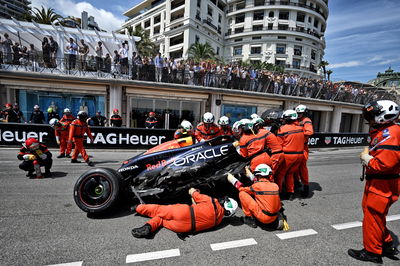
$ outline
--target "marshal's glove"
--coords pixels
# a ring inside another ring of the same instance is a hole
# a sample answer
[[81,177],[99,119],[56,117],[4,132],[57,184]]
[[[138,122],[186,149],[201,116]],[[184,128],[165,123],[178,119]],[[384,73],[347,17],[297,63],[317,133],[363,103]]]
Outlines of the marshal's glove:
[[363,151],[363,152],[360,153],[360,158],[363,165],[368,166],[369,161],[374,158],[373,156],[369,155],[369,148],[367,147],[365,147]]
[[236,178],[230,173],[229,174],[228,172],[227,177],[228,182],[230,182],[233,186],[234,184],[235,188],[240,189],[238,188],[242,187],[243,184]]
[[58,136],[56,136],[56,139],[57,145],[60,145],[60,140]]
[[23,159],[26,161],[36,160],[34,159],[36,158],[35,155],[31,154],[25,154],[27,155],[23,155]]
[[190,188],[188,192],[189,192],[189,195],[193,196],[192,195],[195,191],[199,191],[199,190],[194,188]]

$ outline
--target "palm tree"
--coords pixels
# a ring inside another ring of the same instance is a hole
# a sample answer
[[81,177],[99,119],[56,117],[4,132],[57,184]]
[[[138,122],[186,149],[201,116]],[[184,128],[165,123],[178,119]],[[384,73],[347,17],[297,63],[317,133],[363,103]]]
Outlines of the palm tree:
[[51,24],[61,18],[62,18],[59,14],[55,13],[54,9],[50,8],[47,8],[47,10],[42,6],[41,5],[41,9],[35,8],[35,11],[32,11],[32,20],[38,23],[45,24]]
[[333,71],[329,69],[329,70],[326,71],[328,81],[329,79],[330,81],[330,76],[333,72]]
[[213,59],[215,55],[214,49],[213,49],[211,45],[207,43],[203,44],[199,43],[194,43],[189,47],[188,52],[189,56],[191,59],[192,57],[195,62],[199,62],[208,59]]
[[326,74],[327,74],[326,70],[326,66],[330,65],[329,64],[329,62],[325,61],[321,61],[319,65],[319,67],[323,69],[324,77],[326,80]]
[[136,27],[135,29],[131,26],[127,28],[128,32],[128,34],[132,36],[136,36],[141,38],[141,40],[136,43],[138,52],[141,56],[152,57],[157,53],[156,49],[156,45],[151,41],[147,32],[140,27]]

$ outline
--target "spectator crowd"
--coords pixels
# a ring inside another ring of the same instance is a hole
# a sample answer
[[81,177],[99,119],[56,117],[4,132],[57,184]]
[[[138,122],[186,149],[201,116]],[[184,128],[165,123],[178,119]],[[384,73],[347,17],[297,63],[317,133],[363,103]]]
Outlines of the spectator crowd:
[[129,59],[129,47],[127,42],[123,42],[119,50],[114,50],[111,56],[100,40],[94,48],[95,54],[89,56],[89,45],[83,40],[78,41],[71,38],[65,48],[63,58],[57,58],[57,53],[60,48],[58,44],[51,36],[43,38],[41,52],[31,43],[28,48],[10,39],[6,32],[0,39],[0,69],[2,64],[30,67],[30,71],[39,71],[46,68],[52,69],[56,68],[60,70],[60,64],[63,64],[63,68],[71,74],[82,72],[92,72],[105,77],[107,73],[110,77],[138,80],[171,83],[210,87],[296,96],[335,101],[349,102],[363,104],[371,100],[390,99],[396,101],[396,97],[389,92],[378,90],[373,87],[363,87],[363,84],[333,83],[329,80],[306,78],[295,74],[276,72],[264,69],[258,69],[252,66],[244,66],[238,63],[224,64],[210,61],[196,62],[190,59],[186,60],[180,60],[162,57],[159,52],[155,57],[143,57],[134,51]]

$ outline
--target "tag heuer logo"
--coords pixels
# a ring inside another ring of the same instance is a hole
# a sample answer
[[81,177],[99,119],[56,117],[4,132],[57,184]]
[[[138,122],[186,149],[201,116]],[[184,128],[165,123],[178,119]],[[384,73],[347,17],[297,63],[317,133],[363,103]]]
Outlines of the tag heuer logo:
[[331,143],[332,139],[332,137],[325,137],[325,142],[327,145]]

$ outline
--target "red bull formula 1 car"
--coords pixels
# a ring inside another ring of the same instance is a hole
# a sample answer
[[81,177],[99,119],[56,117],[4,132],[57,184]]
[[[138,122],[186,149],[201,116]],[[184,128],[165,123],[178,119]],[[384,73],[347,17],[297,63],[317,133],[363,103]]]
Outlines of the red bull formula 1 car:
[[220,136],[207,141],[193,144],[191,137],[167,142],[155,147],[124,162],[118,170],[106,168],[98,168],[89,170],[79,177],[74,188],[74,198],[77,205],[84,211],[90,213],[100,213],[109,210],[120,198],[139,200],[142,204],[146,198],[171,199],[178,197],[184,193],[191,187],[198,187],[202,185],[212,186],[213,182],[223,179],[227,172],[238,173],[242,170],[246,163],[245,159],[239,155],[234,144],[233,136]]

